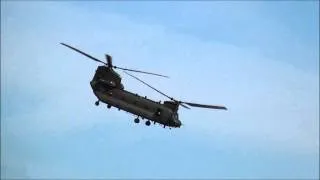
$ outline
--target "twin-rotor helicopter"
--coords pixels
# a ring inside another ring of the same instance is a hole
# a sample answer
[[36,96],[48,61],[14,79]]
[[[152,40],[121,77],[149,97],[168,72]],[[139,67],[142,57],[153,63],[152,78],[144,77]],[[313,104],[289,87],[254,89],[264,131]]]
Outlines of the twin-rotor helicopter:
[[[64,43],[60,43],[63,45],[93,60],[103,64],[97,68],[93,78],[90,82],[93,92],[98,99],[94,104],[98,106],[100,101],[106,104],[108,108],[114,107],[128,112],[138,117],[134,119],[134,123],[139,123],[140,119],[146,119],[145,124],[150,127],[151,122],[160,124],[164,127],[170,127],[179,128],[182,124],[179,119],[178,112],[179,105],[190,110],[190,106],[195,107],[216,109],[223,110],[227,110],[226,106],[212,105],[208,105],[189,102],[181,101],[173,98],[160,91],[128,72],[128,71],[147,74],[163,77],[168,77],[163,75],[154,73],[131,69],[114,66],[112,63],[112,57],[106,53],[106,62],[100,60],[82,51]],[[161,94],[169,99],[169,101],[164,101],[163,103],[155,101],[131,92],[125,90],[123,85],[121,82],[121,76],[113,69],[119,69],[128,75],[134,78],[154,90]]]

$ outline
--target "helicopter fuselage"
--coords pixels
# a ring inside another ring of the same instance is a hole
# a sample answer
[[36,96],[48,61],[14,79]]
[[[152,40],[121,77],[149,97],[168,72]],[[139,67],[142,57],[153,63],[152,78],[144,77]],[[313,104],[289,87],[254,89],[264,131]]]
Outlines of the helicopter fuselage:
[[[100,101],[107,104],[107,108],[115,107],[120,110],[124,110],[137,116],[137,117],[134,121],[139,124],[139,117],[149,119],[145,122],[148,127],[151,123],[150,120],[155,123],[159,123],[165,126],[174,127],[181,127],[181,122],[178,117],[178,107],[181,106],[185,108],[190,109],[188,106],[194,107],[215,109],[219,109],[228,110],[225,106],[202,104],[177,100],[163,93],[135,76],[128,73],[127,71],[146,74],[164,77],[169,77],[163,75],[134,69],[130,69],[116,66],[112,65],[112,57],[106,53],[105,55],[107,63],[96,58],[76,48],[71,46],[64,43],[59,43],[81,54],[94,61],[104,64],[104,66],[98,66],[98,67],[93,78],[90,82],[93,92],[98,99],[95,104],[98,105]],[[172,101],[164,101],[164,103],[154,101],[138,95],[128,91],[124,90],[124,86],[121,82],[121,78],[119,74],[112,69],[119,69],[128,75],[132,77],[171,100]]]
[[125,90],[121,82],[121,77],[114,71],[112,69],[105,66],[99,66],[96,71],[95,75],[90,84],[94,93],[98,100],[104,103],[108,104],[108,108],[112,106],[122,110],[126,111],[144,119],[144,118],[163,125],[171,127],[181,127],[181,122],[178,118],[178,104],[173,101],[165,101],[164,103],[158,102],[151,100],[146,97],[139,96],[139,95]]

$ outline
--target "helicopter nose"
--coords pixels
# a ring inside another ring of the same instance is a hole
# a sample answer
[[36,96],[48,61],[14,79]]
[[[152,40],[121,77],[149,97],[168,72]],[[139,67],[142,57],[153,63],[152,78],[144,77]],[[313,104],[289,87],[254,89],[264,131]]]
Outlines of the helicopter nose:
[[180,127],[182,124],[180,120],[176,120],[176,123],[177,127]]

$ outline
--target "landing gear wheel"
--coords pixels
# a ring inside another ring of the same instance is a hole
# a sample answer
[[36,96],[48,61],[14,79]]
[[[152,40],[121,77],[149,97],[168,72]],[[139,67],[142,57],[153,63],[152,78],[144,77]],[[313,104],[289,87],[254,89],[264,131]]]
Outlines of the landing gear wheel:
[[146,121],[145,124],[148,126],[150,126],[151,122],[150,121]]
[[97,107],[99,105],[99,101],[96,101],[95,104]]
[[108,104],[107,107],[109,110],[112,106]]
[[135,118],[134,121],[135,123],[139,123],[140,122],[139,118]]

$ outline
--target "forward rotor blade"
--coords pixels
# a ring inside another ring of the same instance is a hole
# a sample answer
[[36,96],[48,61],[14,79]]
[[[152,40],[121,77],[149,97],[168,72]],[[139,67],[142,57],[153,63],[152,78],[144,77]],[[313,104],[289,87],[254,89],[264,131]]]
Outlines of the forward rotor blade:
[[156,91],[166,97],[170,99],[170,100],[177,101],[175,100],[171,97],[170,97],[162,92],[158,90],[150,85],[146,83],[140,79],[133,75],[132,75],[129,73],[125,71],[123,71],[123,72],[139,81],[146,85],[152,89]]
[[205,108],[218,109],[227,110],[227,108],[223,106],[211,105],[198,104],[196,103],[182,102],[183,103],[184,103],[191,106],[196,107]]
[[79,53],[95,61],[102,63],[106,65],[108,65],[108,64],[90,55],[85,53],[82,51],[80,51],[80,50],[73,47],[64,43],[59,43]]
[[[108,64],[88,54],[78,49],[64,43],[59,43],[81,54],[95,61],[102,63],[106,65],[108,65]],[[169,77],[164,75],[148,72],[137,70],[129,69],[115,66],[111,66],[116,69],[118,69],[116,68],[128,71],[136,72],[141,73],[153,75],[169,78]]]
[[164,75],[153,73],[143,71],[130,69],[118,67],[117,66],[113,66],[116,70],[117,68],[123,70],[135,72],[147,74],[159,76],[169,78],[169,77]]

